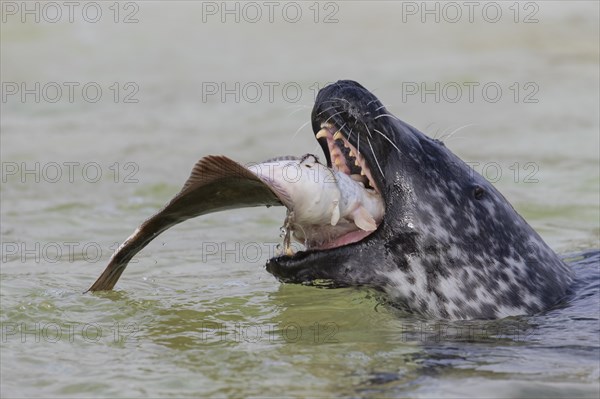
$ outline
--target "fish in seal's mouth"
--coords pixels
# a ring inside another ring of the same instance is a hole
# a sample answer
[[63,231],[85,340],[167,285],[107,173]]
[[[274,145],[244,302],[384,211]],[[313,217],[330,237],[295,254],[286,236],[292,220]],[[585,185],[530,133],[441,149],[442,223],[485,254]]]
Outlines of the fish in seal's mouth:
[[[293,204],[285,204],[288,208],[288,216],[284,224],[293,234],[294,238],[309,249],[318,250],[334,248],[350,244],[361,240],[375,231],[383,218],[385,210],[384,201],[365,158],[360,149],[351,144],[341,131],[330,122],[323,122],[315,136],[322,147],[327,161],[327,166],[331,171],[340,193],[340,200],[341,220],[330,224],[320,221],[313,223],[315,210],[311,208],[311,215],[301,213],[305,202],[314,201],[321,202],[331,188],[331,184],[315,188],[321,191],[312,193],[311,198],[295,198]],[[294,255],[284,241],[286,255]],[[311,193],[311,187],[302,187],[304,193]]]
[[287,214],[284,223],[284,241],[283,254],[294,255],[290,246],[291,236],[308,249],[315,250],[332,248],[358,241],[375,231],[383,218],[385,208],[381,196],[370,184],[364,170],[359,165],[359,156],[351,147],[347,147],[348,161],[354,161],[357,165],[352,165],[352,171],[335,143],[332,143],[336,167],[331,168],[321,164],[315,155],[309,154],[299,157],[292,156],[275,158],[248,168],[254,173],[275,193],[287,208]]

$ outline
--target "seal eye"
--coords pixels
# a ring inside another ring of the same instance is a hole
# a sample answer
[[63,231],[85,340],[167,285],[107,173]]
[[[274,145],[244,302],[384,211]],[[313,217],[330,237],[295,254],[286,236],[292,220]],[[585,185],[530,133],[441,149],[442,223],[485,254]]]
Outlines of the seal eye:
[[485,192],[485,190],[480,186],[476,186],[474,189],[473,194],[475,198],[475,199],[479,200],[482,199]]

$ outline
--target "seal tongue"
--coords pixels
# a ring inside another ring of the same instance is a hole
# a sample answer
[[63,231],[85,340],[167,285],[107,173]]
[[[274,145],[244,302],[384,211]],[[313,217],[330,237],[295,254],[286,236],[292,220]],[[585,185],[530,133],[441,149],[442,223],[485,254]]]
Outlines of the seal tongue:
[[316,249],[321,250],[339,247],[357,242],[368,236],[372,232],[360,230],[356,230],[358,231],[353,231],[342,236],[332,241],[323,244],[312,249]]

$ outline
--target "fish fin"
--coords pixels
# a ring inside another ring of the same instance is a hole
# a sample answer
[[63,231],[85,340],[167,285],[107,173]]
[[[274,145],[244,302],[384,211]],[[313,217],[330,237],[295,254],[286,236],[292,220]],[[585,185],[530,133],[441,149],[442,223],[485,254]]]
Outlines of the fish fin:
[[290,195],[286,189],[281,184],[267,176],[263,176],[257,174],[257,176],[278,198],[282,203],[285,206],[289,209],[293,209],[294,203]]
[[337,225],[338,222],[340,218],[340,212],[339,203],[338,201],[334,201],[334,206],[331,219],[331,225],[333,226]]
[[354,222],[359,228],[365,231],[373,231],[377,229],[377,225],[375,220],[365,207],[361,206],[353,212]]
[[224,156],[208,156],[199,160],[193,168],[191,173],[180,192],[157,213],[145,221],[117,250],[111,257],[107,266],[102,274],[89,289],[89,291],[111,290],[117,282],[130,260],[150,242],[167,229],[188,219],[214,212],[245,207],[280,205],[286,197],[278,197],[278,192],[244,166]]

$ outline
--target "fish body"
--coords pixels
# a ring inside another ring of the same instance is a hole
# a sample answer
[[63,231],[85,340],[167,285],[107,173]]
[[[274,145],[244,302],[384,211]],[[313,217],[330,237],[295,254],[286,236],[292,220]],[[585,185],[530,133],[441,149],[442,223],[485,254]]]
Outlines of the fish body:
[[301,157],[282,157],[273,159],[247,167],[270,187],[288,209],[288,219],[286,223],[292,231],[295,239],[309,248],[325,248],[350,232],[363,232],[367,234],[375,230],[383,218],[384,206],[381,197],[372,190],[366,189],[363,183],[342,172],[329,168],[319,162],[317,157],[311,154],[307,154]]

